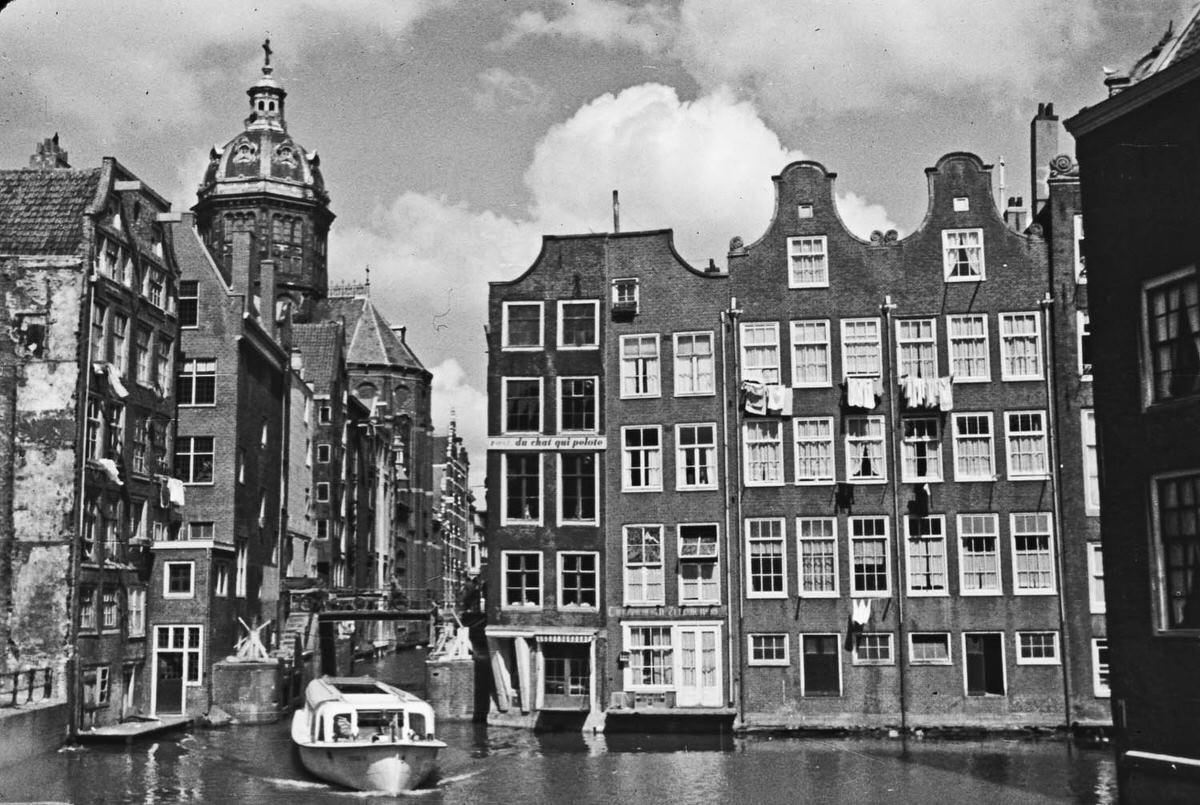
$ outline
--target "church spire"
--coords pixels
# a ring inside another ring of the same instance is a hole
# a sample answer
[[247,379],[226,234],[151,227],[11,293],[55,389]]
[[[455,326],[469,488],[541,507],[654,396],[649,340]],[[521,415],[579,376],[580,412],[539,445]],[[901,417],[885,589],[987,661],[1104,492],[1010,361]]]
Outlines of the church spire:
[[270,61],[273,51],[268,37],[263,43],[264,61],[262,68],[262,75],[247,92],[250,98],[251,113],[245,122],[247,129],[266,128],[286,131],[286,123],[284,117],[284,100],[287,94],[273,75],[274,68]]

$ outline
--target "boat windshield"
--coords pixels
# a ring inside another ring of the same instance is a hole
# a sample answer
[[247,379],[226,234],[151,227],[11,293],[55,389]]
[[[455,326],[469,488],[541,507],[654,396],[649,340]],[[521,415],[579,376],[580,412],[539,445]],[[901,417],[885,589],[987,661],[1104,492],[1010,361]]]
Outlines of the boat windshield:
[[400,710],[372,710],[360,709],[357,714],[358,726],[364,735],[374,732],[382,735],[391,734],[392,730],[396,730],[397,735],[406,739],[417,739],[427,737],[427,726],[425,717],[422,713]]

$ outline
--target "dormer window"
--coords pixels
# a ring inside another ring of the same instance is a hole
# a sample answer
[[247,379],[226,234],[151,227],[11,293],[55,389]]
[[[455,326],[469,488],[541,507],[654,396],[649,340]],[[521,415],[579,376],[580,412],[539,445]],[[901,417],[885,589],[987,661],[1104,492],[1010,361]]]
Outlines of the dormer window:
[[612,309],[614,315],[635,315],[639,309],[639,284],[637,278],[625,278],[612,281]]

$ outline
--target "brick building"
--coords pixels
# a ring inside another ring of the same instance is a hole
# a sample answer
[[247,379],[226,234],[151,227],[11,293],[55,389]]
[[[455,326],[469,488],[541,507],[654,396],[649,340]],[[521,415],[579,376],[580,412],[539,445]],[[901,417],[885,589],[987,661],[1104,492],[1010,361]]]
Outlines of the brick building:
[[1119,780],[1124,802],[1193,802],[1200,796],[1200,703],[1195,694],[1195,670],[1200,664],[1200,423],[1200,288],[1195,250],[1187,233],[1197,224],[1200,126],[1200,8],[1195,8],[1177,30],[1172,29],[1131,69],[1106,78],[1110,97],[1078,113],[1066,123],[1077,142],[1088,244],[1086,265],[1094,348],[1095,404],[1101,472],[1101,532],[1107,587],[1108,650]]
[[1033,124],[1034,160],[1048,162],[1032,195],[1037,224],[1027,228],[1017,199],[1003,216],[992,196],[991,169],[971,154],[951,153],[927,171],[929,210],[917,231],[902,239],[890,231],[862,240],[844,228],[834,203],[833,175],[816,162],[792,163],[775,180],[777,205],[768,229],[755,243],[731,242],[728,271],[693,269],[675,255],[667,232],[547,238],[534,267],[512,282],[492,284],[489,313],[489,638],[499,711],[533,718],[548,709],[605,710],[609,730],[656,718],[707,717],[748,727],[1014,726],[1104,723],[1106,706],[1091,648],[1105,634],[1088,598],[1103,578],[1088,574],[1094,536],[1094,453],[1089,452],[1090,385],[1080,368],[1086,301],[1078,286],[1078,184],[1069,157],[1052,177],[1047,155],[1057,153],[1057,118],[1044,106]]
[[185,486],[189,504],[182,528],[153,543],[156,561],[151,593],[157,672],[153,685],[155,714],[196,714],[208,711],[211,665],[232,653],[242,632],[238,618],[251,625],[277,618],[281,564],[281,516],[287,455],[286,431],[291,354],[279,341],[273,305],[263,311],[261,299],[271,300],[272,261],[259,260],[253,232],[235,235],[229,265],[217,261],[205,245],[189,213],[172,226],[186,303],[180,323],[181,343],[174,473]]
[[6,290],[0,325],[17,336],[0,347],[4,427],[0,442],[0,540],[4,545],[0,567],[1,631],[0,671],[40,671],[52,695],[71,702],[70,731],[110,725],[148,708],[147,590],[153,585],[149,542],[177,529],[183,500],[171,478],[174,364],[178,332],[176,306],[178,274],[169,233],[159,221],[170,205],[112,157],[95,168],[71,169],[56,137],[40,144],[28,170],[0,170],[0,251]]
[[441,588],[438,599],[447,606],[456,606],[464,593],[468,571],[468,544],[472,528],[471,519],[474,497],[470,489],[470,459],[462,439],[457,433],[457,425],[452,413],[448,434],[434,436],[432,446],[434,533],[432,543],[441,567]]

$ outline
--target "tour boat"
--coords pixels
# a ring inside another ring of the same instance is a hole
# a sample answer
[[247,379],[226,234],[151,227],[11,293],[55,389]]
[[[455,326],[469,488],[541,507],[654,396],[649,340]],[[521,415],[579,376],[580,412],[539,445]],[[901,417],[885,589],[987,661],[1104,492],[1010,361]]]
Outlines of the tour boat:
[[438,753],[446,744],[436,739],[433,707],[417,696],[369,677],[325,677],[311,681],[306,690],[304,704],[293,715],[292,736],[304,767],[317,777],[357,790],[384,792],[393,796],[416,787],[433,773]]

